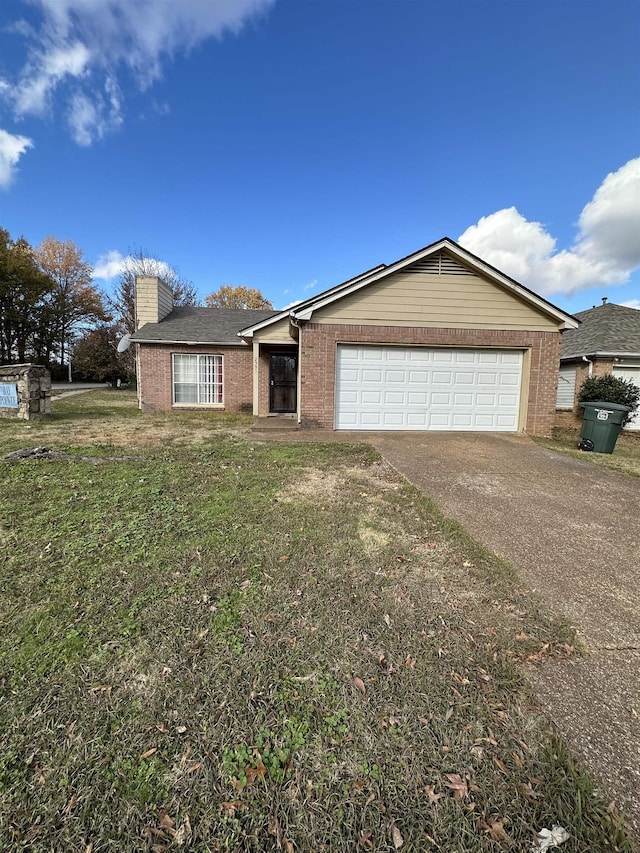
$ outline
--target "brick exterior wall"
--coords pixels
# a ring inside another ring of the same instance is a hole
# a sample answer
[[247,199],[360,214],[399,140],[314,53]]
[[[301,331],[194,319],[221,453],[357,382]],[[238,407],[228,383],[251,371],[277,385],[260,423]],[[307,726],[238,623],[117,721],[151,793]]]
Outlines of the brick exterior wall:
[[[578,393],[583,383],[588,376],[589,366],[587,362],[580,361],[575,363],[576,371],[576,376],[574,406],[573,410],[563,409],[556,409],[555,426],[562,428],[570,428],[581,429],[584,414],[584,410],[578,405]],[[612,373],[614,364],[613,358],[607,359],[599,359],[593,360],[592,375],[597,377]]]
[[[208,408],[251,412],[253,407],[253,391],[252,348],[248,346],[244,347],[228,347],[161,345],[139,344],[139,369],[138,380],[140,408],[144,411],[164,411],[173,409],[172,396],[172,354],[176,353],[214,355],[223,355],[223,407],[193,406],[199,409]],[[175,408],[185,409],[184,404]]]
[[560,349],[560,333],[554,332],[421,328],[363,325],[340,325],[309,323],[302,326],[300,334],[302,398],[301,422],[304,427],[330,429],[334,428],[334,409],[336,353],[338,343],[359,343],[440,346],[448,348],[461,347],[526,348],[530,353],[530,367],[526,431],[535,435],[549,435],[554,425]]

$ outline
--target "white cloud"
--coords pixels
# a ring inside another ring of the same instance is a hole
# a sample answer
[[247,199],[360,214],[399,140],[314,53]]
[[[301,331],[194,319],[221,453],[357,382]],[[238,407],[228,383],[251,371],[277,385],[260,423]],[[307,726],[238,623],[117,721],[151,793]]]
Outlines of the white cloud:
[[503,209],[480,219],[477,224],[469,227],[458,239],[461,245],[530,288],[544,295],[559,293],[570,294],[586,289],[624,283],[640,263],[640,157],[629,161],[617,171],[607,175],[589,203],[583,208],[578,221],[579,232],[571,249],[556,250],[557,242],[541,222],[530,222],[514,207]]
[[128,259],[121,255],[119,251],[115,250],[111,250],[99,256],[98,260],[93,271],[93,277],[99,279],[109,280],[119,275],[124,269]]
[[283,311],[291,309],[296,306],[302,303],[304,301],[300,299],[297,299],[287,304],[280,309],[275,309],[278,310]]
[[4,130],[0,129],[0,187],[7,188],[10,184],[14,176],[16,168],[21,156],[29,149],[33,147],[33,142],[28,138],[24,136],[13,135]]
[[[35,28],[19,20],[8,23],[8,29],[27,40],[28,50],[26,62],[14,82],[0,79],[0,94],[11,106],[16,116],[41,115],[51,107],[57,93],[65,99],[67,116],[72,134],[79,144],[87,145],[122,123],[122,105],[116,80],[118,73],[128,70],[133,73],[140,88],[145,89],[162,75],[163,64],[177,52],[187,50],[212,37],[221,37],[225,32],[238,33],[248,20],[268,10],[277,0],[22,0],[39,8],[42,16],[39,27]],[[117,91],[117,107],[110,95]]]
[[636,298],[618,303],[625,307],[637,309],[640,309],[640,299],[634,299]]
[[31,60],[23,70],[17,86],[12,89],[10,96],[16,115],[41,115],[48,107],[49,97],[66,77],[79,78],[84,74],[90,59],[89,50],[80,41],[72,44],[56,46],[33,55]]
[[68,112],[68,122],[74,139],[80,146],[89,146],[97,139],[104,137],[106,133],[119,127],[123,121],[119,88],[114,80],[106,78],[104,95],[95,94],[92,100],[80,91],[72,96]]

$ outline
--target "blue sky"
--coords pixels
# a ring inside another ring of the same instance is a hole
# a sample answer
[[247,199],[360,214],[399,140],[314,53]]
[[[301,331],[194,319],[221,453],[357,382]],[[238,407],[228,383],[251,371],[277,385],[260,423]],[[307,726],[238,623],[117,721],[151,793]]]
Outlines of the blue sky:
[[76,242],[96,269],[97,283],[107,290],[126,252],[142,247],[171,264],[205,296],[223,284],[256,286],[279,308],[331,286],[377,264],[391,262],[447,235],[568,311],[578,311],[600,302],[601,296],[640,308],[640,4],[633,0],[179,0],[0,0],[0,226],[36,245],[49,234]]

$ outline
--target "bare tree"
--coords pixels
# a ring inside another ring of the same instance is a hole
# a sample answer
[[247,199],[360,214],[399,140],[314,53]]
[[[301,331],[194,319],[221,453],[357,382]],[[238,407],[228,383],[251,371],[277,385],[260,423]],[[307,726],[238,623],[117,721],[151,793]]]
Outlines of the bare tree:
[[174,306],[178,307],[199,304],[198,294],[193,284],[181,276],[173,266],[142,249],[136,249],[125,260],[124,267],[117,280],[112,297],[108,301],[115,315],[122,334],[135,332],[135,281],[137,276],[160,276],[172,290]]

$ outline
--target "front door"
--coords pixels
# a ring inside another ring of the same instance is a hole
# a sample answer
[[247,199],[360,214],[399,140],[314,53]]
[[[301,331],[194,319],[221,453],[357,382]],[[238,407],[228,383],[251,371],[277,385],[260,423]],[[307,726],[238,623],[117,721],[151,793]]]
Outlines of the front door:
[[270,353],[270,394],[269,409],[270,413],[295,413],[297,409],[297,354],[279,353]]

